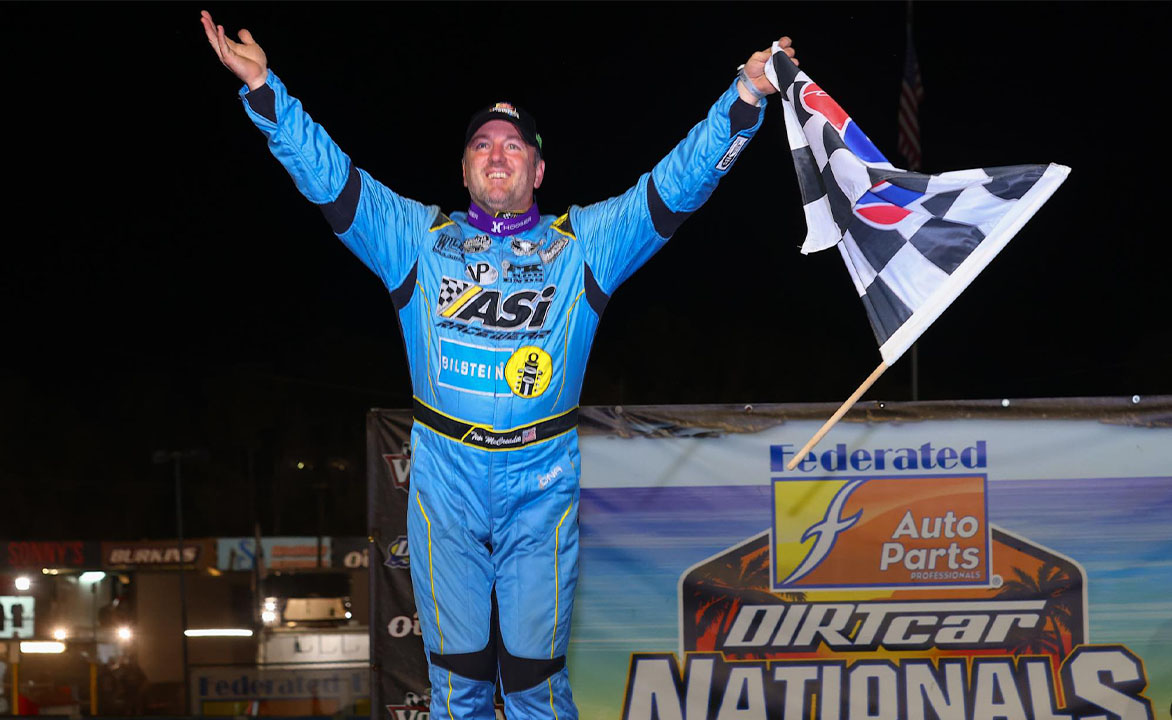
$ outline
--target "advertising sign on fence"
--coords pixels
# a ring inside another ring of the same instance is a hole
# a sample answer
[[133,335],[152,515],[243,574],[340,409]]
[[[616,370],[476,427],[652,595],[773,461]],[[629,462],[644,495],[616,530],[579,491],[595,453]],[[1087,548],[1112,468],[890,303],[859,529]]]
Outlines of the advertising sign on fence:
[[[319,538],[315,536],[276,537],[261,537],[262,567],[267,570],[311,569],[331,566],[331,538],[327,536]],[[255,566],[257,555],[255,538],[251,537],[218,538],[216,545],[217,569],[222,570],[252,570]]]
[[207,716],[253,716],[350,715],[366,714],[369,695],[369,671],[364,664],[310,669],[291,666],[279,668],[263,669],[247,666],[206,666],[191,668],[189,691],[193,714]]
[[[581,567],[568,663],[580,717],[601,720],[725,720],[732,718],[826,720],[976,718],[1062,719],[1164,717],[1172,697],[1172,400],[1131,398],[910,404],[859,407],[790,472],[784,466],[830,412],[822,406],[585,408],[582,417]],[[372,697],[388,718],[410,698],[428,696],[422,650],[413,655],[388,628],[373,628],[373,656],[380,667]],[[370,465],[384,492],[373,525],[385,540],[403,532],[386,498],[402,502],[383,462]],[[374,448],[389,455],[401,446],[407,416],[388,412],[370,415]],[[393,593],[396,614],[410,616],[409,576],[383,555],[378,593]]]

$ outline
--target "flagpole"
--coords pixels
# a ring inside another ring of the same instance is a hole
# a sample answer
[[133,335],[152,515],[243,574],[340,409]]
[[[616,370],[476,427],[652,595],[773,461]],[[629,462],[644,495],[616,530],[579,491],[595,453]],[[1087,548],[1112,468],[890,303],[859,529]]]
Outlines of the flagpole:
[[786,469],[792,471],[801,460],[805,458],[806,454],[819,442],[874,383],[889,366],[883,361],[815,434],[806,444],[787,464]]

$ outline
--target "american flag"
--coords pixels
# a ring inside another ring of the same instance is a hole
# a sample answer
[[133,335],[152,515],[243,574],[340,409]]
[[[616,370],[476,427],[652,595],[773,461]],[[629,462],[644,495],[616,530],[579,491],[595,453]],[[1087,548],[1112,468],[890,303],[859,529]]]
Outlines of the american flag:
[[909,6],[909,21],[907,27],[907,39],[904,72],[901,84],[898,119],[898,133],[897,150],[906,161],[906,169],[914,171],[920,170],[922,153],[921,147],[919,121],[919,104],[923,101],[924,91],[920,71],[913,41]]
[[765,73],[781,92],[787,135],[798,176],[808,231],[802,250],[804,254],[837,246],[865,307],[886,365],[891,365],[971,282],[1047,200],[1066,178],[1070,168],[1060,165],[1022,165],[926,174],[895,168],[835,100],[775,47],[773,59]]

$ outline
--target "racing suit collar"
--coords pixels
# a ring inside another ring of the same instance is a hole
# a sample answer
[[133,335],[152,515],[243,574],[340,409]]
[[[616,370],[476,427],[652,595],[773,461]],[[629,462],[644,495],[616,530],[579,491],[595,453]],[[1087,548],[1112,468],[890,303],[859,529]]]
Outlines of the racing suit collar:
[[495,214],[481,208],[475,202],[471,202],[467,215],[469,223],[480,230],[495,236],[502,236],[515,235],[536,224],[541,217],[536,203],[532,204],[528,210],[522,213],[503,213]]

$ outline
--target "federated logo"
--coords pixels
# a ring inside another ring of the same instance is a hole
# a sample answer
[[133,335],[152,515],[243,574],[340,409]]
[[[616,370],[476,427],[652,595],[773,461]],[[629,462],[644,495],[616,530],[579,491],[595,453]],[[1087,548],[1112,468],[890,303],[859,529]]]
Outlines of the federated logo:
[[386,559],[384,564],[388,567],[399,569],[408,569],[410,566],[410,560],[408,538],[404,535],[399,535],[395,540],[388,544],[386,551]]
[[[621,720],[757,718],[788,720],[995,720],[1090,720],[1094,718],[1152,720],[1155,716],[1143,660],[1124,645],[1090,643],[1086,572],[1075,560],[986,521],[986,475],[932,472],[935,468],[985,466],[984,441],[960,450],[925,443],[917,448],[840,448],[804,459],[807,473],[819,466],[830,473],[868,464],[919,470],[910,476],[773,477],[773,528],[757,533],[682,571],[679,583],[679,652],[652,651],[631,653]],[[773,446],[774,473],[794,454],[790,446]]]
[[541,395],[549,386],[552,376],[552,358],[547,352],[535,346],[523,346],[513,353],[505,367],[505,375],[510,388],[515,395],[525,398],[534,398]]
[[773,479],[773,589],[794,591],[811,589],[984,586],[989,584],[989,528],[986,517],[986,477],[982,475],[832,479]]

